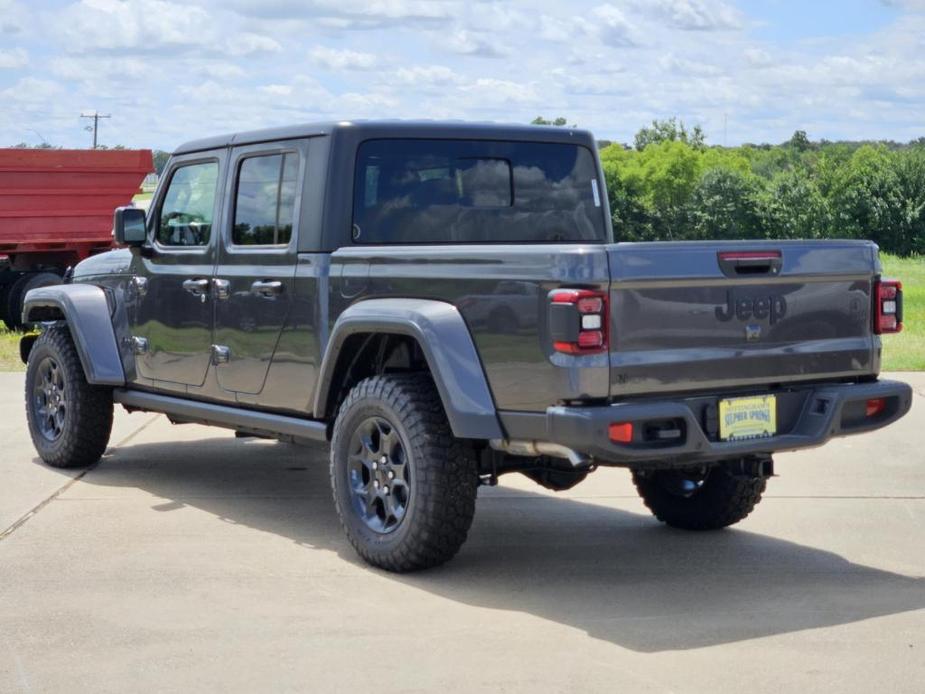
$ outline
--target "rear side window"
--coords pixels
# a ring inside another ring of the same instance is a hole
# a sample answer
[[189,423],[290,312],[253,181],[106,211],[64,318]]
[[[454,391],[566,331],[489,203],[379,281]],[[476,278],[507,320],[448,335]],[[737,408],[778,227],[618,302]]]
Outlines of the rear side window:
[[389,139],[364,141],[358,151],[354,190],[353,238],[356,243],[378,244],[403,243],[605,242],[606,231],[594,157],[586,147],[566,144],[452,140]]
[[156,238],[157,242],[164,246],[194,247],[207,245],[211,236],[218,174],[218,163],[213,161],[182,166],[174,170],[170,182],[159,211]]
[[239,166],[232,238],[234,245],[288,245],[292,234],[298,172],[298,155],[294,153],[244,158]]

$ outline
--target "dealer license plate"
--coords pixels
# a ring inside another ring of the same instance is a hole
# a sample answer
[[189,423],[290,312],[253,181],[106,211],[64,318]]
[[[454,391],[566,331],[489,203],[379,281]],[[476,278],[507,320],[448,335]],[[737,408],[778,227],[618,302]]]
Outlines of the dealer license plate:
[[735,398],[721,400],[719,406],[720,440],[736,440],[769,437],[776,433],[776,396],[772,395]]

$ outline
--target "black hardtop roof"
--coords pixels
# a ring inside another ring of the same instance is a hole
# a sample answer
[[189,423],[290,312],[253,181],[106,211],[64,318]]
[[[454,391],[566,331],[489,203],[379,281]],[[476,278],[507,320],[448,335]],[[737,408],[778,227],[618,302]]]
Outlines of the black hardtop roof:
[[349,121],[309,123],[208,137],[187,142],[177,148],[173,154],[182,154],[224,148],[231,146],[330,135],[341,132],[348,133],[358,141],[376,138],[445,138],[529,141],[582,144],[593,148],[594,138],[589,131],[563,127],[455,121],[428,121],[390,120],[368,121]]

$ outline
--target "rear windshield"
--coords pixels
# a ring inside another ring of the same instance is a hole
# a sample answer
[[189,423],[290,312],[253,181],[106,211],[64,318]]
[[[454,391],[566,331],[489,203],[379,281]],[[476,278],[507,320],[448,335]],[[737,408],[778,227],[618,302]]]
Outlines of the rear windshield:
[[413,243],[605,242],[606,228],[594,157],[587,147],[566,144],[452,140],[391,139],[366,141],[359,147],[354,191],[353,242],[370,244]]

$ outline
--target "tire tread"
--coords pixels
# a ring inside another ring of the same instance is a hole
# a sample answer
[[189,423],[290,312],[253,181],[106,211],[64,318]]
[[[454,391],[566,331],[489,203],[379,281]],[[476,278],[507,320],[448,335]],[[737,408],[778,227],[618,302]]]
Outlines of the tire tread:
[[[113,405],[111,388],[92,385],[87,382],[79,357],[68,329],[62,326],[54,326],[46,329],[33,346],[28,366],[25,389],[27,418],[33,443],[41,458],[50,466],[60,468],[86,467],[98,461],[105,451],[110,438],[113,420]],[[64,371],[68,390],[68,407],[74,411],[58,442],[48,442],[42,435],[35,424],[31,407],[32,385],[38,360],[35,356],[47,348],[57,360]]]
[[760,501],[766,488],[766,479],[762,477],[752,477],[734,474],[721,467],[716,467],[711,472],[702,489],[690,497],[675,496],[663,490],[657,479],[658,473],[643,474],[637,471],[633,471],[633,481],[639,495],[646,506],[658,520],[672,527],[690,530],[715,530],[732,525],[746,518]]
[[[362,381],[353,388],[340,406],[331,445],[330,472],[335,504],[347,537],[359,555],[370,564],[392,572],[405,572],[429,568],[445,563],[455,555],[465,541],[474,516],[478,482],[477,464],[472,447],[453,437],[438,393],[429,375],[422,373],[375,375]],[[345,517],[352,509],[342,507],[337,494],[338,474],[337,452],[343,438],[351,435],[340,426],[349,411],[365,400],[377,400],[394,411],[407,431],[415,458],[413,489],[419,507],[413,518],[417,521],[407,531],[402,542],[391,549],[372,547],[353,532]]]

